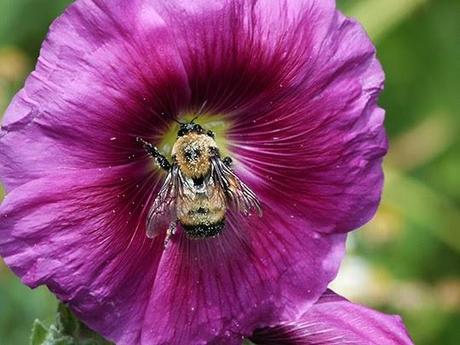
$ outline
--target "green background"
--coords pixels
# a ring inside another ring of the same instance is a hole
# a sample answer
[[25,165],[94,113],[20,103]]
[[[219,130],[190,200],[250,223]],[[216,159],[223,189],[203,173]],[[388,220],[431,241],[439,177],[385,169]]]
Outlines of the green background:
[[[386,183],[382,204],[374,220],[362,230],[352,234],[348,242],[349,252],[338,277],[331,287],[355,302],[363,303],[383,311],[402,315],[416,344],[425,345],[460,345],[460,238],[458,231],[460,224],[460,139],[459,135],[460,81],[460,0],[342,0],[338,6],[348,15],[357,17],[364,25],[377,46],[379,56],[387,75],[386,87],[380,103],[387,110],[386,127],[389,133],[391,149],[385,163]],[[4,110],[26,76],[33,68],[42,41],[52,20],[60,13],[70,1],[62,0],[0,0],[0,113]],[[0,345],[18,345],[27,344],[33,320],[39,318],[48,322],[53,320],[56,302],[44,287],[32,291],[20,283],[0,261]]]

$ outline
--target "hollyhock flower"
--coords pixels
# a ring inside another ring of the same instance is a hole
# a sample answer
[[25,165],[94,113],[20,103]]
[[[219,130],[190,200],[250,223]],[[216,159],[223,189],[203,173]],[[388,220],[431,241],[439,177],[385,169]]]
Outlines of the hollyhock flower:
[[[77,0],[54,22],[43,45],[36,69],[5,112],[0,135],[1,177],[8,193],[0,209],[0,255],[25,284],[34,287],[44,284],[93,329],[119,344],[237,344],[255,328],[271,324],[282,315],[292,320],[317,300],[335,275],[344,250],[345,233],[367,222],[376,210],[382,187],[381,161],[387,146],[382,124],[384,112],[375,104],[384,78],[373,47],[360,25],[338,13],[332,0],[191,0]],[[217,238],[190,240],[179,227],[166,249],[163,244],[167,223],[154,240],[146,237],[146,217],[166,176],[135,138],[142,138],[157,146],[169,159],[178,128],[176,120],[190,119],[200,112],[199,125],[214,131],[221,154],[232,158],[235,174],[253,191],[262,204],[263,217],[241,215],[232,208],[226,212],[226,226]]]
[[297,320],[293,322],[285,322],[279,325],[256,330],[250,339],[257,345],[307,345],[326,344],[330,345],[355,344],[396,345],[409,345],[413,343],[406,331],[400,317],[386,315],[352,303],[328,290],[322,297]]

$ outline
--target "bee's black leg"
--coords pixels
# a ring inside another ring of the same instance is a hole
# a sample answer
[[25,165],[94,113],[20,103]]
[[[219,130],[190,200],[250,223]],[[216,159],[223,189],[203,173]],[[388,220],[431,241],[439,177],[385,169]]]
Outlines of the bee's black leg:
[[[222,161],[225,166],[230,169],[232,169],[233,162],[231,157],[228,156],[224,158],[223,157]],[[219,149],[215,147],[211,147],[210,150],[211,157],[220,159],[220,153]]]
[[225,157],[222,161],[225,165],[226,166],[231,169],[232,168],[232,164],[233,162],[231,158],[232,157],[227,157],[229,156]]
[[177,227],[177,221],[172,221],[169,226],[167,230],[167,234],[165,239],[164,241],[164,245],[165,249],[167,247],[172,236],[176,233]]
[[155,146],[150,143],[139,137],[135,139],[142,144],[147,152],[149,154],[153,157],[159,166],[163,169],[167,171],[169,171],[171,167],[171,165],[165,156],[163,156]]

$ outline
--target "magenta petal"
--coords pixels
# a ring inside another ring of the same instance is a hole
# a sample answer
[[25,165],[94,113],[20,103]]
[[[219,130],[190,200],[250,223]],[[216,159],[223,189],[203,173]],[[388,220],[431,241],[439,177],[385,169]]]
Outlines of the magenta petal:
[[[236,228],[236,221],[218,238],[205,241],[189,241],[181,234],[165,252],[161,260],[148,308],[144,326],[143,340],[146,345],[149,339],[156,339],[158,344],[241,344],[242,337],[250,334],[255,327],[278,320],[280,315],[295,317],[301,310],[315,301],[326,287],[327,282],[332,280],[343,255],[344,247],[344,235],[300,235],[300,230],[294,223],[290,225],[274,215],[268,214],[262,222],[253,222],[242,230]],[[281,226],[290,228],[283,236],[275,230]]]
[[[281,315],[297,316],[302,308],[313,303],[335,274],[343,254],[344,235],[301,235],[295,223],[290,224],[269,212],[262,221],[255,219],[245,225],[244,232],[235,226],[245,220],[232,218],[226,232],[218,238],[205,241],[189,241],[180,233],[163,253],[162,237],[153,242],[147,239],[141,228],[145,219],[141,206],[145,201],[141,190],[132,190],[130,186],[147,178],[142,174],[132,174],[136,169],[126,167],[89,170],[62,174],[29,182],[9,193],[0,210],[0,253],[11,268],[31,287],[45,284],[64,301],[91,327],[119,344],[168,344],[202,344],[213,343],[238,344],[242,337],[251,333],[254,328],[271,323]],[[282,227],[291,229],[282,235],[277,229]]]
[[257,330],[251,339],[256,345],[339,345],[343,344],[406,345],[413,344],[399,316],[386,315],[362,306],[354,304],[328,290],[314,306],[307,310],[298,320],[267,328]]
[[225,115],[232,125],[229,131],[230,148],[246,178],[255,181],[253,188],[269,206],[276,205],[283,213],[302,218],[306,227],[325,232],[346,232],[360,226],[373,216],[380,197],[382,182],[381,160],[388,146],[382,125],[384,112],[375,105],[383,82],[383,73],[375,55],[374,47],[358,24],[335,11],[334,1],[259,1],[255,5],[250,1],[147,1],[143,0],[111,2],[80,0],[54,23],[43,47],[37,68],[6,112],[0,139],[0,156],[5,163],[0,168],[7,190],[57,169],[91,168],[124,164],[136,149],[134,137],[141,136],[157,140],[167,127],[165,119],[206,103],[208,112]]
[[151,292],[163,246],[161,237],[155,241],[147,240],[143,229],[145,218],[142,213],[142,200],[137,194],[143,192],[142,188],[131,191],[127,183],[141,183],[145,176],[133,174],[133,168],[123,168],[84,170],[38,179],[25,184],[8,194],[0,209],[0,253],[10,268],[21,277],[24,283],[32,287],[45,284],[63,301],[67,303],[83,321],[109,338],[118,340],[119,344],[138,344],[147,301]]
[[0,132],[0,171],[3,182],[9,190],[33,179],[42,177],[59,169],[87,169],[127,164],[130,158],[139,148],[135,141],[136,136],[158,138],[168,126],[165,114],[177,113],[179,107],[188,101],[190,92],[182,60],[175,48],[168,24],[155,12],[153,1],[136,0],[120,1],[81,0],[74,3],[54,22],[42,47],[36,69],[26,81],[24,89],[17,94],[5,113]]
[[[235,124],[230,133],[233,151],[241,163],[245,180],[253,181],[252,185],[258,195],[268,204],[286,214],[302,219],[306,227],[325,232],[347,232],[367,222],[374,214],[379,201],[383,182],[382,159],[387,149],[386,135],[383,127],[384,111],[377,106],[376,102],[383,85],[383,72],[375,56],[375,50],[362,28],[355,22],[337,13],[329,24],[329,30],[314,61],[306,63],[313,47],[300,50],[290,58],[306,62],[302,64],[290,63],[294,71],[281,73],[282,77],[244,109],[244,117],[240,114],[235,115]],[[290,64],[287,57],[279,67]],[[306,20],[302,27],[306,27],[312,23]]]

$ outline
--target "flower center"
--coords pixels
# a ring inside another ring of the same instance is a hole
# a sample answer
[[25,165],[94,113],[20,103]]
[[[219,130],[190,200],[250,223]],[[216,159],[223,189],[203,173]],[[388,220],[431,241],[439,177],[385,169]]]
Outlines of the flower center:
[[[200,124],[206,133],[209,130],[215,132],[215,141],[216,141],[222,156],[225,157],[229,155],[227,133],[230,126],[228,119],[225,119],[223,115],[215,115],[203,114],[193,122]],[[159,150],[170,160],[173,146],[177,140],[177,135],[181,125],[173,121],[170,126],[163,136],[158,146]],[[186,113],[177,120],[181,122],[189,122],[196,117],[196,114],[190,113]],[[194,159],[200,152],[189,152],[190,159]]]

